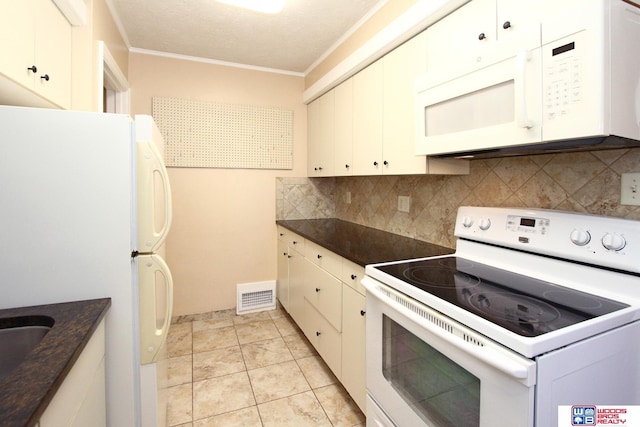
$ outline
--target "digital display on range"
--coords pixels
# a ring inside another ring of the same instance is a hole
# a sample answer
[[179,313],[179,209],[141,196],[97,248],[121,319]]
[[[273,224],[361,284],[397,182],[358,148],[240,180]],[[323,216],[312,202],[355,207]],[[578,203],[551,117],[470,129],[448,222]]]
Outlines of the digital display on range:
[[535,227],[536,223],[536,221],[535,219],[527,218],[521,218],[520,221],[520,226],[533,227]]

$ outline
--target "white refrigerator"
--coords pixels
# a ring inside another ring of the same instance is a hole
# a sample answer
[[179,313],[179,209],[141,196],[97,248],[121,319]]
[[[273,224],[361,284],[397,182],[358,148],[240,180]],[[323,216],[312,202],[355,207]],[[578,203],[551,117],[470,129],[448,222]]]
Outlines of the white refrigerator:
[[0,308],[16,307],[109,297],[112,303],[106,318],[106,389],[107,425],[111,427],[166,426],[166,356],[165,343],[172,312],[172,284],[170,272],[159,253],[171,225],[171,194],[168,177],[162,159],[162,138],[151,117],[121,115],[0,106]]

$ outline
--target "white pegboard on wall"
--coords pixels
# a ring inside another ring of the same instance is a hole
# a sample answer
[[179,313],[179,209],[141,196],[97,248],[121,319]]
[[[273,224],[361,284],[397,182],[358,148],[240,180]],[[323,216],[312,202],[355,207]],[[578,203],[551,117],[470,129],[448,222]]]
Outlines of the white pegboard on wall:
[[228,104],[175,98],[153,97],[153,117],[159,128],[165,143],[165,162],[168,167],[231,168],[258,169],[293,169],[293,111],[264,107]]

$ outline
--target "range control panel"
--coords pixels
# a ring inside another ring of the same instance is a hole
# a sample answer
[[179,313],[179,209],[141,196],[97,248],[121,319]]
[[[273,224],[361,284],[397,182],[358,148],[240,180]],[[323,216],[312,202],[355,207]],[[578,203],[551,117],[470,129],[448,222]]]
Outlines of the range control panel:
[[546,255],[629,271],[640,272],[640,263],[632,261],[640,256],[640,221],[560,211],[537,209],[474,207],[459,207],[454,233],[457,237]]

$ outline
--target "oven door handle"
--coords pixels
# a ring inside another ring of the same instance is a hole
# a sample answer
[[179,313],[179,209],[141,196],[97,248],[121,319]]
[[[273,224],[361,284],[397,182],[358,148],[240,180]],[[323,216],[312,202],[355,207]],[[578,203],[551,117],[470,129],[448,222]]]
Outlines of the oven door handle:
[[[394,299],[381,292],[379,285],[366,277],[361,282],[367,291],[367,297],[373,296],[389,305],[395,310],[415,323],[424,327],[431,333],[457,348],[515,379],[521,380],[530,386],[535,372],[535,363],[528,359],[512,357],[508,354],[487,346],[479,346],[468,342],[458,336],[443,329],[431,320],[419,315]],[[408,304],[421,308],[426,308],[430,314],[445,324],[451,324],[451,320],[429,308],[401,294],[389,289],[390,293],[398,298],[406,300]]]

